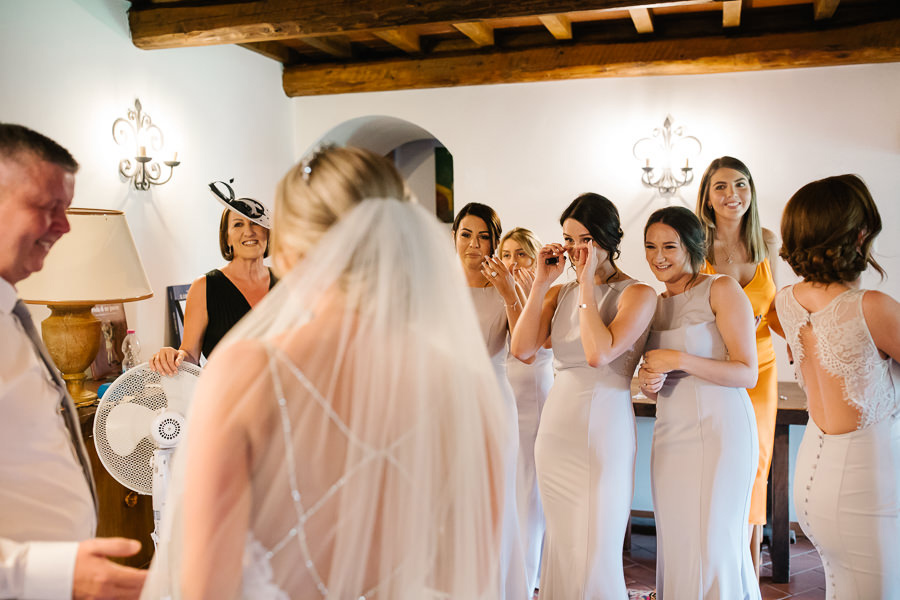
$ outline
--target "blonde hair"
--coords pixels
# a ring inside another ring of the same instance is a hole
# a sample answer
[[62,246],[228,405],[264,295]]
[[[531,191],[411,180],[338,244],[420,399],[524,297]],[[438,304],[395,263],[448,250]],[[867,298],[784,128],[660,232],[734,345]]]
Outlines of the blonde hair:
[[712,161],[704,173],[700,183],[696,208],[695,212],[704,228],[707,242],[706,260],[711,264],[715,265],[714,246],[716,223],[715,212],[709,204],[709,189],[712,177],[716,171],[722,168],[729,168],[737,171],[747,178],[751,192],[750,206],[742,218],[741,229],[741,237],[752,263],[758,264],[768,257],[768,249],[765,242],[758,212],[757,194],[755,184],[748,168],[741,160],[728,156],[723,156]]
[[401,176],[391,161],[368,150],[351,147],[342,148],[334,147],[316,152],[290,169],[280,182],[277,189],[271,241],[274,268],[277,275],[283,276],[287,265],[291,264],[314,247],[329,228],[365,198],[390,198],[409,201],[409,192]]
[[536,260],[539,251],[542,245],[540,241],[533,232],[528,229],[520,227],[516,227],[505,234],[501,239],[498,247],[500,252],[502,253],[503,244],[510,239],[519,244],[522,249],[531,259]]

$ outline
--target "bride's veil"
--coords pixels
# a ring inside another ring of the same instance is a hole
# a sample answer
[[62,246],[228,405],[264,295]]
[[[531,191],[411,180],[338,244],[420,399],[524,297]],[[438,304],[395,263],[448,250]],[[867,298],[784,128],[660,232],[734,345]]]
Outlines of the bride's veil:
[[[198,396],[218,390],[223,426],[246,431],[249,475],[234,507],[209,507],[222,529],[240,529],[242,536],[211,533],[206,562],[215,565],[216,553],[233,553],[221,540],[237,540],[242,546],[241,582],[244,597],[415,600],[444,597],[464,600],[498,597],[499,512],[503,504],[502,453],[511,432],[506,431],[499,389],[484,347],[475,313],[446,228],[418,205],[393,199],[366,199],[344,216],[221,343],[198,387]],[[178,459],[166,513],[163,539],[144,597],[181,597],[182,583],[204,568],[196,542],[183,539],[194,530],[184,515],[207,515],[186,509],[200,474],[190,460]],[[252,379],[231,372],[261,367]],[[235,577],[222,557],[220,578]],[[186,453],[199,451],[189,442]]]

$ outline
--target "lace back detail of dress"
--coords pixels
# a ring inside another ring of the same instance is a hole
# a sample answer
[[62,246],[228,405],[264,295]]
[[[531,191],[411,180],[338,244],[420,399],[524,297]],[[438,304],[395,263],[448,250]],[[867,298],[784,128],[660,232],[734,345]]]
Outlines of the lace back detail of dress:
[[794,370],[801,387],[805,387],[800,367],[806,359],[805,341],[810,330],[814,333],[816,358],[829,374],[841,380],[846,401],[860,412],[859,428],[863,428],[891,414],[897,409],[900,398],[895,391],[890,372],[891,360],[881,358],[868,330],[862,310],[862,300],[865,290],[849,290],[834,298],[830,304],[822,310],[812,314],[805,310],[793,296],[793,285],[778,293],[777,307],[795,362]]

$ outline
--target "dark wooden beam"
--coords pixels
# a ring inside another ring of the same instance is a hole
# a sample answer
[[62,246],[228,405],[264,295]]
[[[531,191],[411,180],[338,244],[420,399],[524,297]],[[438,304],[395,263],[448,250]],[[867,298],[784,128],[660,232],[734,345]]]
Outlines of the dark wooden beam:
[[607,77],[714,73],[770,69],[889,62],[900,62],[900,17],[877,22],[810,31],[748,35],[720,35],[690,39],[651,40],[633,43],[584,43],[511,50],[498,50],[401,60],[376,61],[347,65],[290,66],[284,70],[283,87],[288,96],[299,96],[473,85]]
[[298,59],[298,53],[291,48],[279,42],[255,42],[251,43],[240,44],[241,47],[248,49],[269,58],[285,64],[295,63]]
[[338,58],[352,58],[353,54],[350,40],[345,36],[308,36],[300,39],[301,41],[310,46]]
[[152,49],[223,44],[239,44],[316,35],[333,35],[351,32],[382,30],[433,23],[449,24],[481,20],[546,15],[584,11],[692,3],[705,4],[714,0],[582,0],[518,0],[514,2],[486,2],[482,0],[430,0],[413,2],[409,0],[355,0],[351,2],[336,3],[332,0],[257,0],[251,1],[162,6],[137,4],[128,12],[133,44],[141,48]]
[[827,19],[831,18],[834,14],[838,6],[840,0],[814,0],[814,17],[816,20]]

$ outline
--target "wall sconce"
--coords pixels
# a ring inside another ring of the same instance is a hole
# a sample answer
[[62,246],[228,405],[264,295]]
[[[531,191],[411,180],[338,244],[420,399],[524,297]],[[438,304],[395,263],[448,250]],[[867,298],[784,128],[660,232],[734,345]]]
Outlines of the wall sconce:
[[134,108],[127,111],[127,118],[117,118],[113,124],[113,138],[119,146],[131,141],[134,155],[122,159],[119,164],[119,173],[127,179],[132,179],[136,190],[148,191],[151,185],[161,185],[167,183],[172,177],[174,170],[180,163],[175,152],[171,160],[167,160],[162,163],[169,168],[168,176],[162,180],[162,167],[158,161],[154,161],[147,151],[148,147],[153,151],[160,151],[163,146],[163,134],[161,129],[153,123],[150,116],[142,111],[140,100],[136,98]]
[[[689,162],[692,157],[696,157],[703,148],[697,137],[683,135],[682,127],[672,128],[673,118],[668,114],[661,128],[653,129],[652,137],[643,138],[634,143],[633,154],[637,160],[644,160],[643,172],[641,180],[645,187],[655,188],[662,197],[671,197],[679,188],[691,183],[693,179],[693,172]],[[680,163],[685,166],[679,168]]]

